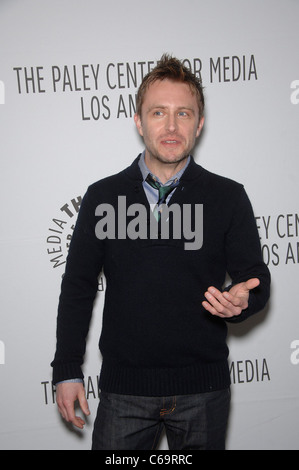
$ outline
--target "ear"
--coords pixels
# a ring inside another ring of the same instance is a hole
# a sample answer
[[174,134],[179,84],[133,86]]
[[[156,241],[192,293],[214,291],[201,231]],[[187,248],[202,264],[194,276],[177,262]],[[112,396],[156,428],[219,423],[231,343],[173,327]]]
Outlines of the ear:
[[141,119],[140,115],[136,114],[134,116],[134,120],[137,128],[140,135],[143,136],[143,132],[142,127]]
[[196,136],[197,138],[200,134],[204,124],[204,117],[202,117],[199,122],[199,124],[196,132]]

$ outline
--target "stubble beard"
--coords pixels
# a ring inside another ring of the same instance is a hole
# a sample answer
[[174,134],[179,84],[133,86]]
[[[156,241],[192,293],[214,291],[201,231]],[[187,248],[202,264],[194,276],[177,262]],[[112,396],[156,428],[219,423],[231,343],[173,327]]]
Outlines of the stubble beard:
[[189,154],[188,152],[188,154],[184,154],[173,158],[167,159],[167,158],[162,156],[159,154],[158,154],[153,157],[156,158],[160,163],[172,165],[170,164],[177,164],[182,162],[186,159],[188,158]]

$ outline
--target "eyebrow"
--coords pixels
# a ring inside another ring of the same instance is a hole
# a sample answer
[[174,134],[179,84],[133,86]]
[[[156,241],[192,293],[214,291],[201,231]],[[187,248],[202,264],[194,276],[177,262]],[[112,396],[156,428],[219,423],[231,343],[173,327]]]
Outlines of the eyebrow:
[[[168,107],[169,106],[161,105],[153,105],[148,108],[147,111],[152,111],[154,109],[167,109]],[[195,112],[194,108],[187,106],[180,106],[176,109],[179,110],[188,110],[195,114]]]

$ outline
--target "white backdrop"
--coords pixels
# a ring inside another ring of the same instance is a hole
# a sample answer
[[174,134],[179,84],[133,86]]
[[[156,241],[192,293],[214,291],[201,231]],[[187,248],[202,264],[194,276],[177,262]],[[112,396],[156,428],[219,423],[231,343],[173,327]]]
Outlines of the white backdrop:
[[[50,363],[54,354],[57,304],[67,247],[80,203],[88,185],[127,166],[143,148],[133,123],[135,93],[142,77],[165,51],[185,60],[196,73],[201,73],[206,95],[206,114],[205,129],[194,153],[197,162],[212,171],[243,183],[251,199],[257,219],[264,256],[272,275],[272,298],[266,310],[243,324],[229,328],[229,338],[232,386],[232,407],[227,444],[228,449],[298,449],[299,387],[299,318],[298,311],[299,243],[298,189],[299,105],[298,0],[152,0],[148,2],[133,0],[0,0],[0,48],[1,250],[0,397],[0,449],[88,449],[98,400],[96,384],[101,362],[97,347],[100,330],[105,281],[101,278],[84,367],[87,384],[87,394],[92,414],[84,431],[75,431],[62,422],[55,406],[55,394],[52,389]],[[161,449],[167,449],[166,439],[162,438]]]

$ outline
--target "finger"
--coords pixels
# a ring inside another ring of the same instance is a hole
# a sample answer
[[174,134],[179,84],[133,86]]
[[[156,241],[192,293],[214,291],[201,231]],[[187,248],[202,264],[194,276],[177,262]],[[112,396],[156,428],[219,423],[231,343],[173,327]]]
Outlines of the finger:
[[64,413],[66,421],[71,422],[75,419],[75,412],[74,407],[74,403],[75,402],[66,400],[63,402],[64,412]]
[[220,302],[224,304],[226,304],[228,302],[223,295],[223,292],[219,291],[219,290],[212,286],[210,288],[209,286],[207,293],[211,295],[211,296],[215,298]]
[[90,412],[87,400],[85,396],[85,394],[84,389],[81,394],[78,397],[79,403],[81,408],[83,412],[86,416],[90,415]]
[[74,420],[71,421],[71,423],[75,426],[80,429],[83,429],[85,425],[85,421],[80,417],[79,416],[75,416]]
[[209,302],[205,301],[203,301],[202,304],[205,309],[206,310],[211,314],[215,316],[218,316],[222,318],[226,318],[225,317],[224,315],[219,313]]
[[76,415],[74,407],[72,406],[71,408],[67,409],[67,417],[66,421],[81,429],[83,429],[85,422],[81,417]]
[[251,290],[259,286],[260,282],[261,281],[257,278],[252,278],[245,282],[245,285],[248,290]]
[[203,304],[204,306],[212,315],[216,315],[224,317],[226,313],[225,308],[225,306],[220,303],[213,295],[206,291],[205,296],[208,302],[204,302]]
[[235,316],[240,314],[242,309],[240,307],[238,298],[236,301],[236,305],[235,305],[227,299],[225,297],[218,289],[212,287],[204,294],[210,306],[205,303],[203,305],[211,314],[220,316],[221,318],[225,318]]
[[65,406],[59,405],[58,406],[58,410],[63,419],[67,420],[67,413],[65,408],[63,407]]
[[84,428],[85,422],[80,416],[75,415],[75,412],[70,412],[72,413],[68,413],[67,416],[66,421],[69,423],[73,424],[74,426],[79,428],[82,429]]
[[222,313],[223,307],[226,308],[230,308],[232,303],[232,299],[228,298],[225,297],[224,294],[217,289],[213,287],[210,287],[205,295],[205,296],[209,302],[211,302],[214,307],[221,313]]
[[232,313],[221,313],[208,302],[207,301],[203,301],[202,304],[203,306],[211,315],[219,317],[223,319],[225,319],[234,316]]
[[64,420],[68,421],[68,411],[66,406],[65,405],[65,401],[58,396],[57,398],[57,402],[58,410],[60,414]]
[[62,402],[58,407],[60,413],[63,418],[66,422],[71,423],[75,426],[81,429],[83,429],[85,422],[83,419],[78,416],[75,415],[75,413],[74,404],[69,402]]
[[224,294],[223,295],[227,301],[231,303],[234,307],[241,307],[243,304],[243,299],[240,297],[233,295],[226,291],[222,293]]

